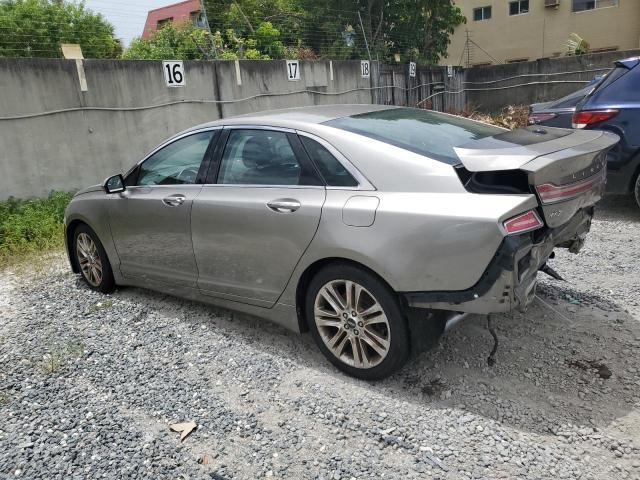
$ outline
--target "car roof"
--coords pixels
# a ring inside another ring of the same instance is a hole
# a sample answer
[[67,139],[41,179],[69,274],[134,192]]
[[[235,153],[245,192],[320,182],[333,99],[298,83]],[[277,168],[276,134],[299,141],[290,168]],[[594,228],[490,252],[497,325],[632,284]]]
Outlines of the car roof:
[[214,126],[233,125],[260,125],[295,129],[307,124],[318,124],[339,118],[365,113],[403,107],[398,107],[383,105],[361,104],[338,104],[336,105],[320,105],[271,110],[229,117],[198,125],[186,130],[185,132]]

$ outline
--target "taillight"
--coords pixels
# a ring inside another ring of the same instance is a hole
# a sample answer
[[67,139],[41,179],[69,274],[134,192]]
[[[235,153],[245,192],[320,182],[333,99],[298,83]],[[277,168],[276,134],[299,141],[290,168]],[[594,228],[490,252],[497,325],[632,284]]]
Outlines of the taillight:
[[544,224],[538,215],[534,210],[531,210],[511,218],[503,222],[503,225],[506,231],[509,235],[527,232],[544,226]]
[[554,113],[531,113],[528,118],[528,123],[531,125],[540,123],[554,118],[558,115]]
[[616,116],[620,111],[616,109],[607,109],[605,110],[592,110],[575,112],[572,119],[572,124],[573,128],[579,129],[608,120]]
[[581,181],[558,186],[550,183],[535,186],[536,190],[543,204],[549,204],[570,199],[598,187],[604,182],[606,174],[606,168],[603,168],[598,174]]

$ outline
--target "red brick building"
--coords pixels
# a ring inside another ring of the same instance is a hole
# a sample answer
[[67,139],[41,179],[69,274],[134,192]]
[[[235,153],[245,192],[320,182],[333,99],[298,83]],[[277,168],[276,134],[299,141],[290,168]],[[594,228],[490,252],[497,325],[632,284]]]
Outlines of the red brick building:
[[200,4],[199,0],[187,0],[149,11],[147,17],[142,35],[142,39],[147,39],[159,28],[166,23],[172,22],[178,24],[190,21],[199,26],[204,26],[202,18],[200,14]]

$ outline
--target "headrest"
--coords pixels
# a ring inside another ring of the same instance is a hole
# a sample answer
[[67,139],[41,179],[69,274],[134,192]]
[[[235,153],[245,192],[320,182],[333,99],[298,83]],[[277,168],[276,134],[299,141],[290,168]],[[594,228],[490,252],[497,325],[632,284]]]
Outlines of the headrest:
[[262,135],[257,135],[247,140],[243,148],[242,157],[244,165],[248,168],[253,168],[263,166],[271,161],[271,145],[267,137]]

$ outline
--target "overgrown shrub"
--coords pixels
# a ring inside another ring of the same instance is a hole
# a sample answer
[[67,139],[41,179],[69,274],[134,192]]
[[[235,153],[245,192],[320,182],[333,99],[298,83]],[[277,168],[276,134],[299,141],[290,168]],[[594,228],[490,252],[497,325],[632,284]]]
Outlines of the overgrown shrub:
[[64,211],[73,194],[62,192],[52,192],[47,198],[30,200],[18,200],[13,198],[0,202],[0,264],[4,264],[10,261],[14,256],[25,253],[34,252],[60,247],[64,243],[63,232]]
[[489,114],[478,111],[473,105],[469,105],[462,111],[455,111],[448,112],[475,120],[491,124],[505,128],[512,129],[528,126],[529,107],[526,105],[509,105],[504,107],[500,112]]

